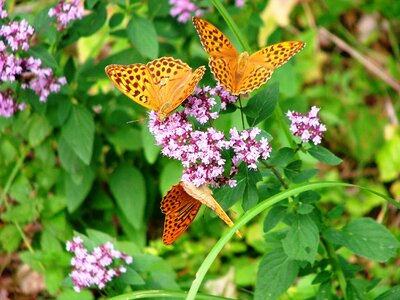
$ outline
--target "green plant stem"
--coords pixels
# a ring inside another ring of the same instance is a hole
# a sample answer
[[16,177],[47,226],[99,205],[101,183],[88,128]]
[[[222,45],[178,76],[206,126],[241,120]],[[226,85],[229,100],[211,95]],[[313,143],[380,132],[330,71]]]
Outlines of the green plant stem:
[[249,45],[236,24],[233,20],[230,15],[222,4],[219,0],[211,0],[214,6],[218,11],[224,19],[228,26],[239,42],[244,50],[250,53],[251,49]]
[[[187,292],[181,291],[156,290],[155,290],[146,290],[142,291],[137,291],[116,296],[108,299],[109,300],[122,300],[143,299],[166,298],[181,299],[185,299],[187,295]],[[202,300],[214,299],[217,300],[227,300],[228,298],[217,296],[212,295],[198,294],[195,299]]]
[[241,97],[240,94],[238,98],[239,102],[240,110],[242,125],[242,128],[244,131],[245,127],[245,123],[244,119],[243,108],[241,100]]
[[12,184],[16,176],[20,170],[27,155],[29,151],[29,150],[22,147],[21,154],[7,180],[3,190],[0,196],[0,206],[4,201],[4,205],[8,208],[8,203],[5,199],[6,195],[7,195]]
[[330,242],[322,237],[321,236],[321,241],[324,246],[325,247],[330,261],[334,272],[336,275],[341,290],[343,294],[343,299],[347,300],[347,285],[345,276],[341,267],[340,266],[335,250]]
[[228,230],[218,241],[213,247],[199,268],[196,274],[196,277],[192,283],[187,298],[189,300],[197,299],[196,296],[201,284],[202,283],[207,272],[219,253],[235,233],[239,229],[262,212],[269,208],[273,205],[287,198],[298,194],[302,192],[324,188],[347,187],[359,188],[374,194],[384,199],[399,208],[400,208],[400,203],[387,196],[368,188],[352,184],[337,182],[315,182],[298,185],[289,189],[281,192],[263,201],[249,210],[231,227]]

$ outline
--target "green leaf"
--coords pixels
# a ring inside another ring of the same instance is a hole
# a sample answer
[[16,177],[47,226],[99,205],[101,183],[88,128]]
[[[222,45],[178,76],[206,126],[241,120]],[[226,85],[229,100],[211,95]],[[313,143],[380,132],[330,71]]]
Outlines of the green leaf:
[[74,180],[73,175],[68,173],[64,173],[64,178],[65,192],[67,200],[67,208],[70,213],[74,212],[82,203],[86,197],[89,193],[93,184],[95,177],[94,173],[90,167],[83,168],[79,177],[80,181]]
[[43,116],[35,114],[36,115],[33,115],[30,121],[30,125],[29,129],[28,138],[29,143],[32,147],[36,147],[40,145],[45,139],[45,138],[51,134],[52,128],[47,119]]
[[287,290],[295,280],[299,270],[297,263],[293,260],[289,258],[281,248],[276,248],[263,256],[259,268],[257,275],[255,291],[255,300],[262,300],[275,299]]
[[57,300],[93,300],[94,298],[93,293],[92,295],[91,291],[84,289],[79,292],[73,291],[75,290],[69,289],[71,290],[64,290],[57,296]]
[[178,161],[174,160],[171,160],[167,163],[166,163],[161,171],[160,178],[160,189],[161,195],[165,195],[170,189],[173,185],[177,184],[181,179],[183,170],[181,165]]
[[129,165],[121,165],[112,174],[109,182],[111,191],[118,205],[130,224],[135,228],[139,229],[143,222],[144,213],[146,198],[146,187],[144,178],[141,172],[137,169]]
[[287,165],[293,159],[294,155],[295,154],[293,149],[291,148],[285,147],[280,149],[276,152],[277,151],[273,151],[271,154],[271,156],[268,160],[269,165],[276,166],[282,166],[280,167]]
[[316,169],[306,169],[302,170],[302,161],[300,160],[296,160],[289,164],[284,168],[284,172],[287,178],[293,182],[294,183],[302,183],[307,181],[316,175],[319,171]]
[[127,267],[127,271],[120,276],[120,280],[124,283],[131,285],[144,285],[145,283],[145,282],[138,272],[137,272],[133,269],[129,267]]
[[63,136],[60,136],[60,138],[58,144],[58,151],[61,164],[62,167],[69,173],[73,176],[77,175],[78,179],[82,173],[82,171],[86,166],[78,156],[69,145]]
[[118,12],[118,13],[113,14],[109,21],[109,27],[112,28],[116,27],[121,24],[123,20],[125,15],[122,13]]
[[56,294],[59,289],[62,282],[65,278],[65,275],[63,270],[59,268],[48,268],[44,273],[46,289],[50,294]]
[[0,229],[0,239],[1,249],[3,249],[9,253],[11,253],[15,251],[19,246],[21,242],[21,236],[16,227],[12,224],[6,224],[1,228]]
[[332,242],[336,244],[341,245],[349,249],[357,255],[381,262],[385,262],[396,255],[396,252],[399,247],[399,242],[387,228],[380,224],[369,218],[361,218],[353,220],[348,224],[338,231],[332,228],[329,228],[324,232],[324,236]]
[[375,300],[396,300],[400,299],[400,285],[398,285],[391,288],[385,292],[379,295]]
[[147,19],[135,17],[131,19],[126,28],[128,37],[129,39],[139,52],[143,56],[152,59],[158,58],[159,46],[157,38],[157,33],[155,28],[153,22]]
[[272,229],[286,216],[287,212],[287,208],[283,206],[279,205],[274,205],[268,213],[264,221],[264,227],[263,225],[264,231],[265,233],[271,230]]
[[107,19],[106,3],[105,2],[101,2],[100,4],[96,6],[89,15],[87,15],[81,20],[76,21],[74,25],[78,30],[80,35],[83,36],[89,36],[95,33],[103,26]]
[[83,162],[87,165],[89,165],[91,160],[93,148],[95,126],[92,114],[85,107],[81,106],[74,106],[68,119],[65,125],[62,129],[62,136],[66,141],[71,148]]
[[51,55],[47,49],[41,46],[32,46],[34,47],[30,47],[27,51],[30,56],[41,59],[43,65],[52,69],[56,69],[58,68],[58,64],[54,57]]
[[23,223],[27,223],[33,220],[38,217],[39,212],[37,209],[37,205],[36,201],[31,200],[33,201],[27,201],[22,203],[18,205],[10,206],[12,207],[8,208],[6,212],[1,215],[1,219],[7,222],[16,221],[14,222]]
[[286,236],[282,241],[283,249],[290,259],[299,260],[304,260],[313,263],[315,260],[318,247],[319,243],[319,231],[317,226],[313,220],[311,219],[310,215],[294,215],[293,221]]
[[122,148],[120,149],[135,151],[133,150],[138,150],[142,148],[142,144],[141,135],[139,130],[130,126],[126,126],[122,128],[113,133],[107,135],[108,140],[117,148]]
[[149,164],[154,164],[160,154],[161,146],[159,146],[155,145],[155,140],[153,136],[149,131],[148,127],[146,126],[142,126],[141,137],[143,145],[144,153],[146,160]]
[[[249,209],[258,203],[259,198],[258,191],[256,184],[257,182],[262,180],[262,177],[258,169],[256,170],[251,170],[244,164],[242,164],[244,169],[242,173],[244,175],[243,180],[245,183],[245,188],[243,194],[243,201],[242,206],[245,211]],[[238,182],[242,180],[242,178],[238,178]]]
[[262,121],[267,119],[272,116],[277,103],[278,98],[279,94],[279,83],[275,83],[270,85],[254,96],[249,100],[247,105],[243,111],[247,118],[248,123],[251,127],[256,125]]
[[308,153],[315,158],[320,161],[326,163],[330,165],[336,165],[341,164],[342,160],[327,149],[321,146],[317,145],[316,145],[308,149]]

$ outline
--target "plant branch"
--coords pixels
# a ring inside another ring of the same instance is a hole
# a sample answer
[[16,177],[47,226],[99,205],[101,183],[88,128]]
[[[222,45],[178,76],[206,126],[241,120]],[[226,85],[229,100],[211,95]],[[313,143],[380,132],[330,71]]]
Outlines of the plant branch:
[[371,59],[361,54],[344,41],[324,28],[319,28],[319,34],[328,39],[338,46],[341,49],[346,52],[351,56],[358,61],[368,70],[376,76],[385,82],[390,86],[397,92],[400,93],[400,82],[394,78],[380,67],[374,63]]

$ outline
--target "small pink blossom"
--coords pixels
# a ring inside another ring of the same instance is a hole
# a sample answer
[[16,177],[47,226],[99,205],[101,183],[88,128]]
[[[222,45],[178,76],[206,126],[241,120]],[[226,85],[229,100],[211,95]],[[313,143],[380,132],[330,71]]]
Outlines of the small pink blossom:
[[60,31],[66,29],[67,25],[72,21],[77,19],[81,19],[83,16],[83,7],[80,3],[80,0],[69,0],[71,1],[64,0],[60,0],[58,4],[54,7],[50,9],[48,15],[51,17],[55,16],[57,19],[57,23],[59,24],[57,28]]
[[256,163],[260,158],[265,160],[265,159],[269,158],[271,150],[272,150],[269,144],[267,139],[263,137],[259,141],[255,140],[261,131],[259,128],[253,128],[250,130],[243,130],[240,134],[235,127],[230,130],[231,137],[230,142],[235,154],[232,159],[234,165],[238,166],[240,162],[245,162],[248,166],[249,169],[257,169]]
[[15,100],[11,97],[12,93],[9,89],[6,93],[0,92],[0,116],[7,118],[9,118],[15,114],[18,110],[24,110],[26,106],[24,103],[20,104],[18,104],[16,100]]
[[245,0],[235,0],[235,6],[240,8],[244,6],[245,2]]
[[79,237],[74,237],[72,242],[67,240],[66,245],[66,250],[75,254],[71,261],[73,268],[70,275],[74,285],[74,289],[78,292],[83,288],[87,287],[96,286],[100,289],[104,288],[109,281],[127,271],[126,267],[122,265],[123,263],[130,264],[132,261],[132,257],[114,249],[114,245],[109,242],[93,249],[92,253],[89,253],[87,249],[83,247],[83,240]]
[[6,10],[4,10],[4,8],[5,4],[3,0],[0,0],[0,19],[3,19],[7,17],[8,15]]
[[25,50],[29,50],[29,40],[34,33],[33,27],[29,25],[27,21],[24,19],[20,22],[16,22],[18,21],[11,22],[7,25],[2,25],[0,29],[0,35],[5,39],[12,50],[16,51],[20,49]]
[[177,20],[181,23],[185,23],[191,19],[192,15],[199,16],[203,15],[203,11],[191,1],[189,0],[169,0],[169,4],[173,5],[172,6],[170,13],[171,16],[174,17],[178,16]]
[[306,115],[296,112],[288,111],[286,114],[291,122],[290,129],[293,134],[300,137],[303,142],[307,142],[312,141],[315,145],[320,144],[324,133],[327,129],[325,125],[321,123],[319,118],[317,115],[320,109],[314,106],[310,110]]

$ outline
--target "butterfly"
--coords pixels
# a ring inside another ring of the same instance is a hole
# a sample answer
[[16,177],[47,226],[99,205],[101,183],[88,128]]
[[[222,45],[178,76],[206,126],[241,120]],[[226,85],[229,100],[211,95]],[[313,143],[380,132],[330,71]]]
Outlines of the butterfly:
[[[163,242],[166,245],[170,245],[185,232],[196,216],[202,204],[204,204],[211,208],[226,224],[231,227],[234,225],[232,221],[212,195],[212,191],[205,185],[197,187],[188,182],[182,181],[172,187],[163,198],[161,205],[161,210],[166,216],[164,225]],[[240,237],[241,237],[239,230],[235,233]]]
[[275,69],[288,61],[291,57],[304,48],[305,43],[301,41],[287,41],[271,45],[260,50],[251,55],[246,52],[239,53],[227,37],[217,28],[212,24],[205,20],[198,17],[193,17],[193,23],[197,31],[204,49],[210,55],[209,64],[211,70],[219,84],[235,95],[251,92],[267,82]]
[[145,64],[118,65],[116,64],[109,65],[105,68],[105,72],[117,88],[128,97],[139,104],[147,108],[158,112],[158,118],[162,120],[184,102],[187,98],[194,90],[196,86],[203,76],[205,72],[205,67],[201,66],[193,72],[191,68],[185,63],[180,60],[169,57],[163,57]]

